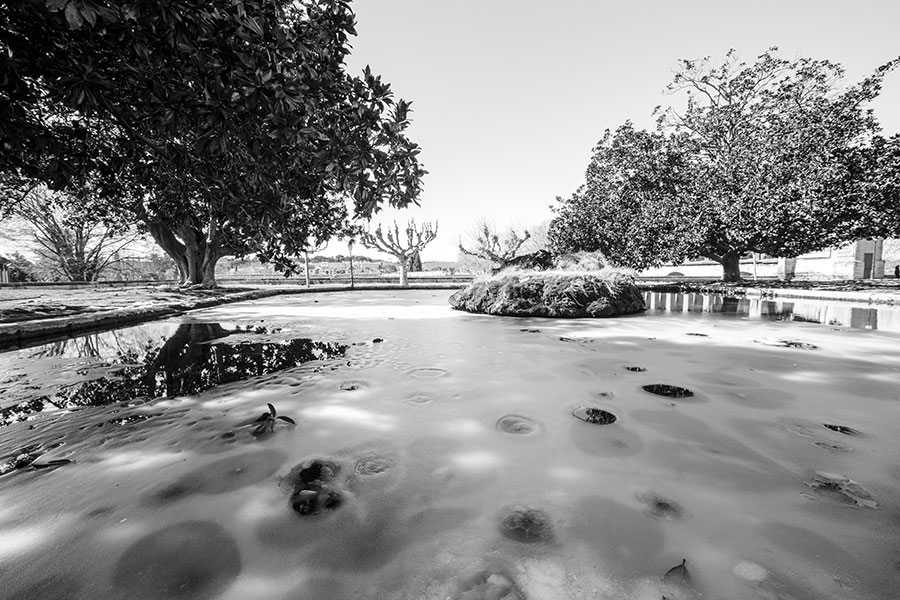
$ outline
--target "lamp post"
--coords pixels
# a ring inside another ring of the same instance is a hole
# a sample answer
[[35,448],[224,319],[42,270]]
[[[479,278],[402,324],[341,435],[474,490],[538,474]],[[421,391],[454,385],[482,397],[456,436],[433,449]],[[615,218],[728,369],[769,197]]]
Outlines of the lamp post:
[[351,285],[350,286],[352,290],[355,285],[354,279],[353,262],[352,249],[355,243],[355,239],[351,237],[348,241],[349,262],[350,274]]

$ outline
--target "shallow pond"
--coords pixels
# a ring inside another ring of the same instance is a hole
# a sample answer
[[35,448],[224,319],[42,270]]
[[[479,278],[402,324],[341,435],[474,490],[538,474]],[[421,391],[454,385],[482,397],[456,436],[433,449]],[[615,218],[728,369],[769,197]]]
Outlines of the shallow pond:
[[717,312],[715,299],[692,310],[652,301],[646,314],[610,320],[507,319],[455,312],[447,304],[448,291],[386,291],[280,297],[195,312],[184,317],[0,354],[0,580],[0,598],[79,600],[100,598],[265,599],[643,599],[680,598],[883,599],[900,597],[900,341],[893,332],[770,314],[769,309]]

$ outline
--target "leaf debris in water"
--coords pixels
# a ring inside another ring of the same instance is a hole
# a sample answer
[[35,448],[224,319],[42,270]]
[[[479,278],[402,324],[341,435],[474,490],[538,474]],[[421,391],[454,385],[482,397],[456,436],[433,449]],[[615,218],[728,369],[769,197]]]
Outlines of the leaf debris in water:
[[683,559],[681,564],[674,567],[667,571],[663,578],[665,582],[684,586],[688,586],[692,584],[691,577],[686,567],[686,559]]
[[860,435],[860,432],[850,427],[834,424],[823,423],[823,426],[831,430],[845,435],[856,436]]
[[803,483],[808,487],[820,495],[830,496],[844,504],[876,509],[878,505],[873,496],[859,484],[848,477],[835,473],[830,473],[815,471],[813,479]]

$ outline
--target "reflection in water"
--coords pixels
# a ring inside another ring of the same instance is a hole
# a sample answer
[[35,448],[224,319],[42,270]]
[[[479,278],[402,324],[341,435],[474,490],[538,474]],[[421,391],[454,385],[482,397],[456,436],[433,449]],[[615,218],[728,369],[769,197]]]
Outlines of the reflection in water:
[[[243,333],[264,334],[269,332],[263,328],[227,329],[218,324],[202,323],[184,323],[162,343],[150,342],[140,348],[119,348],[115,355],[105,360],[100,369],[106,369],[106,375],[89,379],[74,385],[63,386],[56,393],[29,399],[0,409],[0,426],[27,419],[32,414],[50,407],[62,409],[107,405],[140,397],[155,398],[198,394],[215,386],[288,369],[307,362],[344,356],[347,345],[315,341],[304,338],[268,342],[220,341],[233,334]],[[101,355],[93,336],[77,339],[74,345],[51,344],[39,352],[39,356],[53,356],[83,348],[83,357],[97,357]],[[99,368],[93,366],[78,373],[87,376]]]
[[644,298],[648,312],[690,313],[720,313],[769,320],[784,320],[872,330],[877,329],[900,332],[900,308],[889,306],[857,306],[844,302],[826,302],[811,300],[784,301],[749,298],[728,298],[719,294],[675,293],[644,292]]

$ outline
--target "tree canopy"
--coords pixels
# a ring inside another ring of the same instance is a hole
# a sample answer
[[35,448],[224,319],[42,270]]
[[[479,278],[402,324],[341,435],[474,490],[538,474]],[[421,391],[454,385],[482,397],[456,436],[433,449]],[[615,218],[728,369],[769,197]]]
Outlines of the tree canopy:
[[30,0],[0,3],[0,181],[10,189],[21,190],[40,180],[75,193],[86,209],[112,220],[141,223],[178,265],[186,283],[214,283],[214,264],[221,255],[254,253],[288,271],[293,268],[292,257],[317,240],[337,234],[347,221],[346,199],[356,216],[368,217],[383,204],[402,207],[417,200],[425,171],[418,162],[419,147],[404,136],[411,105],[394,98],[389,86],[367,68],[358,78],[346,74],[344,62],[355,25],[349,3],[338,0],[156,0],[120,3],[109,0]]
[[[584,185],[569,199],[561,200],[550,234],[556,251],[599,250],[616,263],[638,268],[703,257],[722,263],[726,280],[740,279],[739,258],[750,251],[788,258],[877,233],[874,196],[893,193],[886,188],[894,165],[884,150],[897,144],[878,138],[878,123],[866,104],[878,95],[884,75],[897,65],[897,60],[882,67],[858,84],[842,87],[843,68],[831,62],[804,58],[785,60],[772,48],[750,64],[739,62],[732,51],[719,66],[707,61],[682,61],[669,90],[687,95],[684,109],[659,111],[657,131],[638,131],[629,123],[607,133],[594,150]],[[885,172],[879,177],[871,165],[881,165]]]

